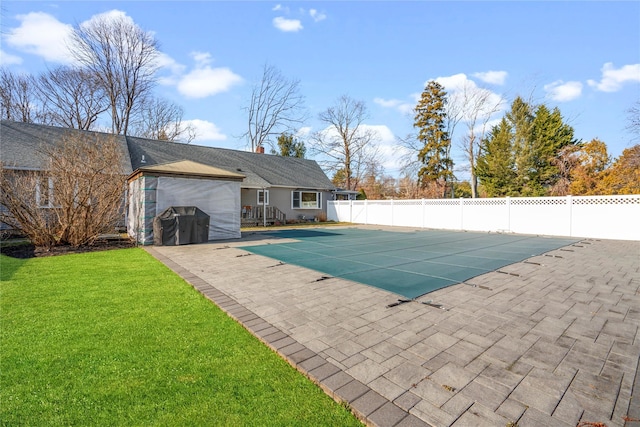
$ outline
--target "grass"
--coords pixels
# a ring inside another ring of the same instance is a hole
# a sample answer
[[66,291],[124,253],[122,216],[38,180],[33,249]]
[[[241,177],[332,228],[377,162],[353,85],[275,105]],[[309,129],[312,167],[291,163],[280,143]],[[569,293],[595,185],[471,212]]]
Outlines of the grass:
[[351,413],[333,400],[180,278],[141,249],[125,249],[109,251],[22,260],[0,256],[0,425],[155,425],[292,426],[297,425],[332,426],[352,426],[361,425]]

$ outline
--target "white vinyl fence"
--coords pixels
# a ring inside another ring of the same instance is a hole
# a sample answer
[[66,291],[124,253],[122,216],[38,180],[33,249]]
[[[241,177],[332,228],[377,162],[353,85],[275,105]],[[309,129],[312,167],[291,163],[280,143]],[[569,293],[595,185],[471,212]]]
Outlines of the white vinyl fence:
[[339,201],[329,201],[327,215],[329,220],[366,224],[440,229],[511,233],[627,240],[640,240],[640,194],[626,196],[580,196],[525,198],[440,199]]

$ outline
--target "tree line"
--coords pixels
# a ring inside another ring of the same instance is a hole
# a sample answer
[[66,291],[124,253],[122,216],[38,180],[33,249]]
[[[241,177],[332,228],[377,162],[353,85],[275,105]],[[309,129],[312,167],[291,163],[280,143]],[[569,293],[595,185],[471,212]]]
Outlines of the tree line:
[[43,124],[83,130],[97,130],[99,118],[104,114],[110,118],[110,129],[99,129],[115,134],[122,134],[162,140],[190,142],[196,137],[193,127],[183,125],[183,108],[173,102],[155,96],[153,92],[157,82],[156,73],[159,67],[159,43],[151,33],[143,30],[129,18],[122,16],[97,16],[92,21],[76,26],[73,30],[67,46],[74,65],[59,66],[35,76],[26,74],[14,73],[5,67],[0,69],[0,111],[2,119]]
[[[535,105],[519,96],[514,99],[509,109],[497,124],[487,129],[488,118],[498,109],[477,87],[474,95],[463,92],[462,104],[452,109],[447,93],[439,82],[429,81],[415,109],[414,127],[418,133],[410,140],[418,142],[407,145],[417,151],[417,183],[420,190],[435,197],[456,196],[456,184],[459,196],[468,190],[470,197],[484,196],[489,197],[528,197],[572,195],[640,194],[640,144],[626,149],[618,159],[612,162],[605,143],[597,139],[587,142],[575,139],[573,129],[565,120],[557,107],[551,109],[544,104]],[[463,147],[469,167],[470,181],[461,186],[456,183],[451,155],[452,130],[461,119],[467,122],[467,131],[463,139]],[[629,109],[629,130],[638,134],[638,108]],[[478,128],[478,118],[482,123]]]
[[[467,197],[534,196],[576,194],[620,194],[639,191],[637,178],[638,146],[627,149],[615,162],[610,160],[604,141],[594,140],[587,143],[575,139],[573,128],[566,122],[559,109],[531,103],[518,96],[498,124],[489,127],[489,119],[501,109],[501,98],[471,84],[451,96],[437,81],[428,81],[414,110],[414,134],[400,140],[405,152],[403,175],[399,180],[386,175],[378,145],[381,137],[374,127],[365,125],[369,117],[365,102],[343,95],[317,117],[323,128],[304,136],[298,133],[309,118],[298,80],[286,78],[276,67],[266,64],[260,79],[253,87],[246,107],[247,131],[242,135],[253,151],[269,146],[272,154],[301,157],[311,153],[330,174],[336,186],[350,190],[360,190],[370,198],[411,197]],[[140,28],[126,15],[99,16],[74,28],[67,47],[75,65],[55,67],[36,76],[17,74],[0,67],[0,114],[3,119],[87,130],[99,130],[160,140],[191,142],[195,137],[195,129],[183,124],[183,110],[179,105],[154,95],[159,65],[159,43],[151,33]],[[455,175],[451,141],[458,126],[466,127],[459,143],[468,165],[469,181],[460,183]],[[638,105],[629,110],[630,131],[640,133]],[[98,129],[98,120],[106,115],[110,120],[110,129]]]

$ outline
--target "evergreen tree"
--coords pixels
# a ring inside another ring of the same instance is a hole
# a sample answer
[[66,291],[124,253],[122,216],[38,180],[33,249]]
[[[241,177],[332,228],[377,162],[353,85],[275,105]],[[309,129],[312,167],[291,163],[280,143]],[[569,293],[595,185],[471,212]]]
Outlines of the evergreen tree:
[[332,183],[337,187],[342,189],[346,188],[346,175],[345,170],[346,169],[342,168],[336,171],[332,179]]
[[306,152],[306,148],[303,142],[298,140],[292,134],[282,133],[277,140],[277,144],[279,149],[279,153],[274,151],[273,154],[278,154],[285,157],[293,157],[304,158]]
[[446,195],[446,184],[453,179],[453,162],[449,155],[451,143],[450,136],[446,130],[446,114],[447,96],[443,86],[434,81],[429,81],[415,109],[414,127],[418,129],[417,139],[423,145],[418,154],[418,158],[422,165],[418,173],[418,180],[423,188],[432,183],[436,183],[442,188],[442,196]]
[[515,188],[516,179],[515,158],[513,152],[512,141],[513,137],[512,126],[505,117],[498,125],[493,127],[489,135],[482,143],[480,151],[480,155],[477,162],[477,173],[485,191],[489,197],[501,197],[519,195]]
[[510,111],[505,115],[512,129],[511,144],[511,151],[514,157],[514,168],[515,176],[512,185],[512,195],[532,195],[530,189],[536,185],[531,183],[535,159],[532,137],[532,129],[534,118],[531,106],[525,101],[521,97],[517,97],[513,102]]
[[550,111],[546,106],[542,105],[536,109],[531,131],[532,153],[530,168],[528,195],[537,196],[544,196],[559,178],[559,169],[554,161],[563,148],[578,144],[573,135],[573,128],[564,123],[560,111],[557,107]]
[[516,97],[501,123],[493,129],[488,137],[482,143],[481,152],[482,162],[481,171],[478,175],[489,196],[542,196],[550,193],[561,176],[558,157],[564,148],[578,144],[573,135],[573,128],[564,123],[559,109],[555,108],[551,111],[543,104],[534,109],[520,97]]

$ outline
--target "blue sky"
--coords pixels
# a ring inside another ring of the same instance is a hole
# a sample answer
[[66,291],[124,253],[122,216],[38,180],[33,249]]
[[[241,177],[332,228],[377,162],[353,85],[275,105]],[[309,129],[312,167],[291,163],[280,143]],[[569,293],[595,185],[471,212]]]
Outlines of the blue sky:
[[[394,137],[403,137],[413,130],[410,111],[428,80],[437,79],[452,95],[463,86],[486,89],[506,108],[516,95],[560,109],[578,138],[588,141],[596,137],[606,142],[614,158],[635,142],[627,129],[627,109],[640,99],[640,2],[470,2],[388,1],[296,2],[140,1],[136,2],[94,1],[25,2],[2,1],[0,62],[14,71],[34,73],[69,61],[62,42],[69,27],[102,13],[125,14],[144,29],[153,32],[161,44],[162,66],[157,94],[184,107],[184,119],[192,121],[201,136],[193,143],[245,150],[248,143],[240,137],[246,130],[246,115],[244,111],[253,84],[260,76],[265,62],[278,67],[285,76],[298,79],[311,117],[300,135],[322,129],[316,116],[345,94],[366,103],[370,116],[366,123],[378,131],[386,172],[397,176],[400,150]],[[463,126],[454,134],[453,153],[460,176],[464,177],[465,160],[459,148]],[[503,115],[504,109],[493,116],[494,121]]]

